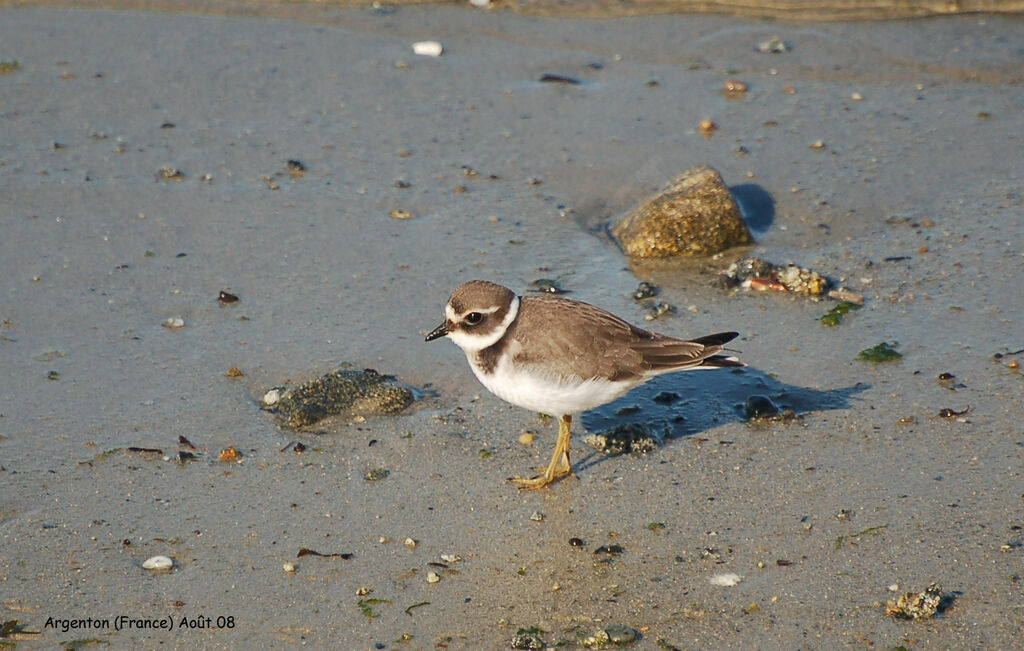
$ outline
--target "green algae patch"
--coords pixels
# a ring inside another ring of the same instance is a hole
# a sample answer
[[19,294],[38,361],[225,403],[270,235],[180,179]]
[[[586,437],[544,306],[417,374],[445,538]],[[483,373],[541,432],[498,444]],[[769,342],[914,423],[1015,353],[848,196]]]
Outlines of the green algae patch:
[[892,342],[883,342],[875,346],[861,351],[857,356],[857,360],[875,363],[893,362],[900,359],[904,356],[895,349],[899,342],[894,341]]
[[384,604],[392,604],[391,600],[387,599],[370,598],[368,599],[360,599],[357,604],[362,614],[368,618],[374,618],[378,617],[378,613],[373,610],[373,606]]
[[852,311],[858,310],[863,306],[847,301],[843,301],[838,304],[820,317],[819,321],[825,326],[834,327],[840,325],[845,315]]

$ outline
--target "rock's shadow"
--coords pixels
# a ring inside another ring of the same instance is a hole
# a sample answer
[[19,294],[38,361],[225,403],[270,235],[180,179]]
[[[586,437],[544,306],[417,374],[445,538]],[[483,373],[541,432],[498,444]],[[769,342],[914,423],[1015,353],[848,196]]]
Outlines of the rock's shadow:
[[[745,422],[744,405],[749,396],[759,394],[767,396],[782,410],[790,409],[798,415],[850,407],[854,396],[871,386],[862,383],[831,390],[820,390],[784,383],[750,366],[731,370],[706,370],[669,374],[655,378],[616,401],[584,413],[580,420],[588,433],[599,433],[615,427],[634,423],[641,424],[664,445],[675,439],[694,436],[726,422]],[[582,467],[597,463],[610,455],[595,453],[583,460]]]
[[765,233],[775,220],[775,202],[771,195],[761,186],[754,184],[741,184],[729,188],[740,209],[748,228],[755,233]]

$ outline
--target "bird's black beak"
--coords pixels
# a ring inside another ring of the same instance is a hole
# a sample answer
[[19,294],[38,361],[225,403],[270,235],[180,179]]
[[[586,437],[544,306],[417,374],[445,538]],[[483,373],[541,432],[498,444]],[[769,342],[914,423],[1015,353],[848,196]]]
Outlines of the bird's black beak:
[[425,341],[427,342],[446,336],[449,332],[447,328],[447,323],[445,322],[440,325],[432,331],[425,337]]

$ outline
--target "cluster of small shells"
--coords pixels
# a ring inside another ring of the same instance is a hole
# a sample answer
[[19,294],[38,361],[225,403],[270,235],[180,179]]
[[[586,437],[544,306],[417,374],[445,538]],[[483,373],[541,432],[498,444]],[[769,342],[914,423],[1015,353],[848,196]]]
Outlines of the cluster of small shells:
[[658,434],[649,427],[639,423],[625,423],[599,433],[590,434],[584,438],[584,443],[597,450],[613,455],[626,453],[645,454],[658,448],[659,442]]
[[612,624],[598,631],[593,635],[585,637],[581,642],[583,646],[590,647],[597,647],[627,645],[633,643],[637,637],[637,632],[630,627],[624,625]]
[[888,601],[885,610],[885,615],[901,619],[927,619],[933,617],[938,611],[942,598],[942,589],[937,583],[933,582],[921,593],[907,592],[896,599]]
[[825,291],[828,285],[828,281],[815,271],[791,264],[778,271],[778,280],[792,292],[803,293],[815,296],[820,295]]
[[814,271],[791,263],[784,265],[776,265],[763,259],[751,257],[734,262],[723,274],[728,284],[741,286],[745,289],[774,290],[805,294],[811,296],[821,296],[829,287],[829,280]]
[[676,312],[675,306],[669,303],[660,301],[652,303],[645,313],[644,318],[645,321],[652,321],[666,315],[670,315]]
[[180,182],[187,176],[182,171],[172,166],[167,165],[160,168],[157,173],[157,180],[167,181]]

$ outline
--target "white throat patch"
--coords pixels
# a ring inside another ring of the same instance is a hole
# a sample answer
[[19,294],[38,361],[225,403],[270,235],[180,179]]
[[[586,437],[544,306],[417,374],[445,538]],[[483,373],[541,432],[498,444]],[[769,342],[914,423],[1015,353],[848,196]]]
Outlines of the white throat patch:
[[[505,333],[518,314],[521,299],[516,295],[507,314],[500,324],[491,332],[484,334],[469,333],[459,330],[449,332],[447,336],[468,355],[474,354],[495,344]],[[446,305],[445,311],[447,320],[457,321],[461,315],[456,315],[450,305]],[[501,308],[494,307],[489,309],[473,310],[484,314],[492,314]]]

